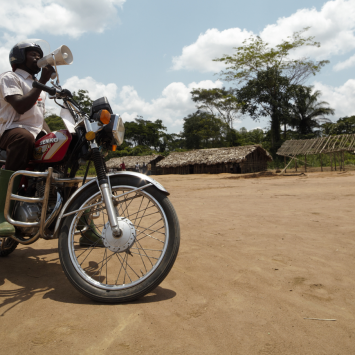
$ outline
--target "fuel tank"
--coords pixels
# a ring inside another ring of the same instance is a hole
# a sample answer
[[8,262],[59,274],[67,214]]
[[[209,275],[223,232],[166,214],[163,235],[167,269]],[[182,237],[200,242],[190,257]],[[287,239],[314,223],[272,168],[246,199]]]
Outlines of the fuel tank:
[[67,152],[72,138],[71,133],[67,130],[60,130],[58,131],[49,133],[41,138],[35,142],[35,145],[33,157],[33,162],[38,163],[45,163],[58,162],[62,160]]

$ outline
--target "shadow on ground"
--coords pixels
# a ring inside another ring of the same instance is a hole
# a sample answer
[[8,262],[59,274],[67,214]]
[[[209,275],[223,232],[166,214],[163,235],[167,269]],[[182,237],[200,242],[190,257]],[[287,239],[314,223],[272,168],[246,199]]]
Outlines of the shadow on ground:
[[[42,299],[50,299],[59,302],[77,304],[99,304],[82,295],[70,284],[65,275],[60,264],[57,248],[45,249],[36,249],[29,247],[23,247],[16,250],[8,257],[0,258],[0,316],[4,316],[9,311],[18,305],[29,300],[36,295],[42,295]],[[177,294],[173,291],[159,286],[150,293],[134,303],[143,303],[159,302],[173,298]]]

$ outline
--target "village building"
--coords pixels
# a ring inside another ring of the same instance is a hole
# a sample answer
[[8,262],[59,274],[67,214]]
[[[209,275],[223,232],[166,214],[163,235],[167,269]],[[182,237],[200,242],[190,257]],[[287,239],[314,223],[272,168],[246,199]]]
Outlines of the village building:
[[[293,161],[297,172],[297,162],[301,163],[300,157],[304,156],[304,170],[307,171],[307,156],[313,155],[314,156],[318,156],[320,161],[321,171],[323,171],[323,158],[326,158],[325,154],[329,156],[331,171],[333,170],[333,164],[336,171],[337,169],[337,160],[340,170],[345,170],[345,157],[344,159],[345,152],[349,152],[353,154],[355,150],[355,134],[341,134],[343,135],[327,136],[312,139],[300,140],[288,140],[284,142],[277,152],[276,155],[284,156],[285,166],[282,172],[286,172],[287,167],[291,165]],[[291,158],[287,165],[286,163],[286,158]]]
[[238,174],[258,172],[267,170],[267,163],[273,160],[270,154],[259,145],[251,145],[247,146],[243,146],[223,148],[204,149],[182,152],[174,152],[156,164],[158,174],[198,174],[209,173],[213,174],[222,173],[234,173]]
[[[153,155],[139,156],[128,156],[113,158],[106,162],[106,167],[111,171],[121,171],[120,165],[124,162],[127,171],[135,171],[135,167],[138,162],[141,170],[144,164],[148,168],[148,164],[151,164],[151,174],[156,174],[156,164],[165,157],[159,155],[151,154]],[[146,167],[146,171],[139,170],[144,173],[148,172]]]

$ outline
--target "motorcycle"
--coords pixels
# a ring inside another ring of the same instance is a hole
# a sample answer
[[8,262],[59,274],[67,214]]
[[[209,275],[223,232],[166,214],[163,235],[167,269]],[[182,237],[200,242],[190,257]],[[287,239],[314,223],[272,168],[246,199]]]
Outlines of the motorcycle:
[[[60,262],[66,276],[76,289],[89,298],[99,302],[116,303],[136,300],[152,291],[164,280],[172,268],[178,254],[180,239],[180,231],[178,217],[168,197],[169,193],[162,185],[149,176],[135,172],[127,171],[108,173],[102,152],[115,149],[124,142],[124,125],[121,117],[113,113],[107,98],[103,97],[94,101],[89,114],[75,101],[70,91],[61,87],[57,78],[56,84],[52,79],[52,87],[33,81],[33,87],[42,88],[61,108],[61,116],[67,128],[41,136],[35,143],[33,158],[27,170],[16,171],[10,178],[6,199],[4,213],[6,220],[16,228],[15,236],[0,239],[0,256],[7,256],[15,250],[18,244],[29,245],[41,238],[48,240],[58,239],[58,245]],[[87,177],[91,161],[94,165],[97,177]],[[80,166],[86,164],[86,170],[83,177],[76,176]],[[6,157],[0,158],[0,165],[5,163]],[[54,67],[58,78],[57,66]]]

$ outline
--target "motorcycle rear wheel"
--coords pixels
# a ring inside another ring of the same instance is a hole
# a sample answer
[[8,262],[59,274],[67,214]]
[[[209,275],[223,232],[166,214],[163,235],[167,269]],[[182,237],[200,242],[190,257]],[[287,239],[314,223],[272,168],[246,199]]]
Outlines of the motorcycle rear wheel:
[[16,248],[18,244],[18,242],[17,242],[10,237],[6,237],[8,238],[0,238],[0,257],[4,257],[7,256],[13,252]]
[[[125,218],[125,225],[135,231],[129,235],[131,239],[121,250],[113,250],[114,246],[109,244],[114,239],[107,236],[110,229],[106,211],[98,188],[95,183],[76,198],[69,211],[73,211],[96,204],[96,206],[66,217],[63,222],[59,239],[59,256],[64,271],[70,282],[84,295],[96,301],[110,303],[118,303],[132,301],[142,297],[153,290],[163,281],[170,271],[178,254],[180,239],[180,231],[178,219],[175,211],[167,196],[153,186],[134,192],[130,192],[135,188],[143,186],[146,182],[134,177],[111,176],[112,193],[117,196],[129,192],[117,200],[116,208],[120,217]],[[88,227],[91,234],[97,235],[96,240],[89,241],[90,246],[80,246],[80,238],[89,240],[85,231]],[[83,228],[83,220],[89,221],[87,227]]]

